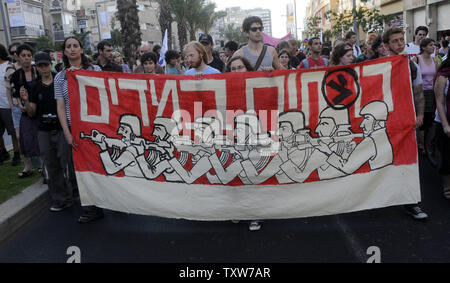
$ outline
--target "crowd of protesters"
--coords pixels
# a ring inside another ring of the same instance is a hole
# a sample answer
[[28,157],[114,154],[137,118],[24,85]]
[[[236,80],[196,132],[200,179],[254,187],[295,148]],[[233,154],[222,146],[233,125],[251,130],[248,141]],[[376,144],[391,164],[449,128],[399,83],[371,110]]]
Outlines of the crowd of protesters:
[[[437,41],[428,37],[428,28],[421,26],[416,29],[414,41],[405,45],[403,29],[390,28],[379,34],[369,34],[365,43],[358,46],[355,32],[349,31],[344,38],[338,38],[332,43],[323,43],[319,37],[308,38],[308,45],[299,46],[297,40],[283,41],[276,46],[263,44],[263,23],[259,17],[249,17],[243,21],[242,30],[249,41],[241,47],[234,41],[227,42],[222,50],[215,49],[212,37],[206,34],[201,35],[198,41],[189,42],[182,51],[168,50],[163,55],[165,64],[160,64],[161,46],[143,43],[136,52],[136,66],[128,66],[119,52],[115,51],[109,41],[101,41],[97,46],[97,54],[92,61],[85,55],[82,43],[74,36],[66,38],[62,46],[63,62],[56,65],[52,49],[35,54],[32,47],[26,44],[14,43],[7,49],[0,44],[0,76],[5,78],[0,82],[0,137],[6,131],[12,138],[14,154],[11,165],[17,166],[23,163],[24,167],[17,178],[25,178],[32,175],[35,167],[43,174],[48,185],[53,202],[50,211],[60,211],[73,205],[77,195],[77,188],[73,165],[72,152],[77,146],[71,132],[71,126],[66,71],[81,69],[112,72],[200,76],[225,72],[240,72],[308,69],[347,65],[399,54],[410,57],[410,70],[416,113],[416,121],[419,152],[430,157],[442,176],[444,196],[450,200],[450,95],[449,91],[450,63],[448,56],[450,35]],[[84,207],[78,222],[86,223],[103,217],[103,210],[94,206]],[[426,219],[427,215],[418,204],[405,206],[407,212],[416,219]],[[3,137],[0,142],[0,163],[12,158],[4,147]],[[250,224],[250,230],[259,230],[262,222],[254,220]]]

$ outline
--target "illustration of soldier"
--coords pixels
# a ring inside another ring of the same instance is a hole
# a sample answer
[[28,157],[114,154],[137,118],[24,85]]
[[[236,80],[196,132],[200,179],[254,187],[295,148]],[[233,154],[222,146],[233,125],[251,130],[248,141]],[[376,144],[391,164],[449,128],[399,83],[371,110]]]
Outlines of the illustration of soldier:
[[363,131],[364,138],[350,154],[347,158],[336,154],[325,144],[319,141],[319,145],[317,148],[328,156],[327,162],[335,168],[346,174],[351,174],[358,170],[363,165],[368,162],[371,170],[376,170],[392,164],[393,162],[393,148],[386,131],[386,122],[388,118],[388,108],[386,103],[382,101],[372,101],[360,110],[360,115],[364,118],[360,125],[360,127]]
[[298,148],[299,143],[304,143],[312,138],[309,132],[311,130],[305,128],[305,117],[303,112],[298,110],[291,110],[289,111],[283,112],[278,115],[278,127],[277,134],[280,140],[280,145],[277,153],[260,174],[258,172],[253,164],[250,160],[246,160],[242,161],[242,166],[248,178],[252,184],[261,184],[270,178],[275,175],[278,183],[282,184],[296,182],[287,176],[286,173],[281,170],[280,166],[289,160],[291,165],[291,166],[301,169],[302,171],[315,148],[310,147]]
[[[178,135],[179,131],[177,123],[173,119],[165,117],[156,117],[153,122],[154,126],[152,134],[155,138],[154,142],[143,144],[144,149],[139,151],[140,155],[135,158],[145,178],[151,180],[155,179],[162,174],[167,182],[180,182],[181,180],[180,176],[176,173],[169,163],[168,160],[174,157],[174,152],[175,148],[173,144],[173,137]],[[148,157],[144,154],[144,150],[149,151]]]
[[104,134],[95,129],[91,131],[91,135],[87,135],[82,132],[80,134],[81,139],[89,139],[99,146],[101,150],[99,155],[106,173],[109,175],[113,175],[123,170],[125,175],[126,176],[144,178],[143,174],[138,165],[136,157],[144,153],[144,148],[145,140],[141,136],[141,125],[140,120],[137,116],[129,114],[125,114],[120,117],[119,123],[119,127],[117,131],[118,136],[119,135],[123,137],[121,139],[108,137]]
[[239,177],[244,184],[252,184],[252,182],[248,179],[242,166],[241,161],[246,160],[250,160],[255,169],[258,171],[265,167],[270,159],[270,155],[265,150],[270,149],[274,141],[270,137],[269,133],[263,133],[261,123],[257,115],[250,113],[237,115],[234,119],[234,135],[235,141],[234,145],[229,147],[230,152],[232,155],[232,163],[224,169],[224,166],[216,154],[209,156],[209,159],[218,179],[216,183],[227,184],[237,177]]
[[[220,150],[222,145],[231,145],[232,141],[227,138],[227,136],[221,135],[221,124],[219,120],[211,116],[204,116],[195,118],[193,125],[194,129],[194,136],[198,138],[198,144],[184,138],[174,139],[174,144],[176,148],[181,154],[181,156],[185,153],[192,154],[192,158],[193,168],[189,171],[184,168],[186,158],[180,157],[180,160],[174,157],[168,161],[172,167],[182,179],[186,183],[191,184],[205,174],[206,174],[209,181],[214,183],[218,181],[217,177],[208,172],[212,169],[212,166],[208,156],[216,155],[216,147]],[[220,160],[222,165],[225,165],[229,158],[229,151],[221,151],[221,156]]]
[[[316,127],[315,132],[319,138],[307,138],[303,140],[296,140],[297,149],[304,149],[308,148],[313,150],[306,163],[301,163],[301,167],[289,159],[280,166],[281,170],[291,179],[299,183],[303,183],[316,169],[320,180],[326,180],[346,175],[327,163],[327,155],[315,148],[320,142],[327,145],[329,150],[346,159],[356,146],[354,139],[362,137],[362,134],[356,134],[351,131],[351,127],[349,119],[348,109],[336,110],[329,106],[320,112],[318,125]],[[303,137],[309,137],[305,135]]]

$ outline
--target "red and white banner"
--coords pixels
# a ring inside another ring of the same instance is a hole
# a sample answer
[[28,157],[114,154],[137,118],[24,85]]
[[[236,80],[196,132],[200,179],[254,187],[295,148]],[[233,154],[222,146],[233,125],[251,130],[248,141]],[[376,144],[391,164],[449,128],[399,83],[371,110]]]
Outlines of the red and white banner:
[[125,212],[166,217],[206,220],[291,218],[335,214],[409,203],[420,202],[420,190],[415,132],[415,116],[408,60],[400,55],[343,67],[308,70],[234,73],[207,75],[203,77],[112,73],[88,71],[68,72],[72,133],[79,148],[73,152],[78,184],[82,203]]

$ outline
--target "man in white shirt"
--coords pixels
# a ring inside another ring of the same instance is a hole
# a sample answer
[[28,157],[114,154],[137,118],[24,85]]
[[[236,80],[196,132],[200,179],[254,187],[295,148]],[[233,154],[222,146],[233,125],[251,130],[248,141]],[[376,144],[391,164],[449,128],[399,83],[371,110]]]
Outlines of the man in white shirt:
[[425,26],[420,26],[416,28],[415,32],[414,41],[407,44],[406,44],[405,48],[405,52],[409,54],[411,56],[410,57],[419,55],[420,53],[420,44],[423,39],[427,37],[428,33],[429,32],[427,27]]
[[346,39],[351,45],[352,43],[354,56],[356,58],[362,54],[361,48],[358,46],[357,41],[356,33],[352,31],[348,31],[346,35]]

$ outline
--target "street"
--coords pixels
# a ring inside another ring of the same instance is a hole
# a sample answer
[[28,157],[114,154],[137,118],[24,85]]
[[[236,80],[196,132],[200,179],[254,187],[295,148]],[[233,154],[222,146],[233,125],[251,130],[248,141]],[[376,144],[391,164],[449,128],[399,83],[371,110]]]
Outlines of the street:
[[450,262],[450,201],[443,199],[440,178],[426,159],[421,162],[422,196],[422,207],[429,217],[426,221],[416,221],[406,214],[401,206],[385,208],[333,216],[283,220],[266,220],[259,232],[249,232],[247,220],[234,225],[231,221],[221,222],[202,222],[133,215],[110,211],[106,211],[104,219],[83,225],[76,223],[81,211],[80,205],[76,205],[60,213],[44,212],[0,245],[0,262],[66,262],[71,254],[67,254],[68,247],[74,246],[80,248],[80,262],[132,262],[195,263],[244,263],[365,262],[373,255],[371,247],[379,248],[380,262]]

